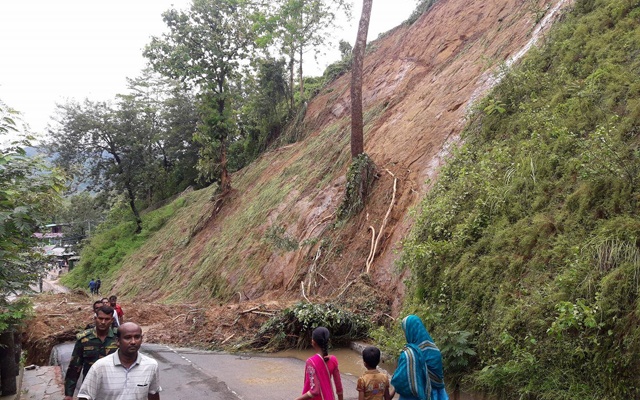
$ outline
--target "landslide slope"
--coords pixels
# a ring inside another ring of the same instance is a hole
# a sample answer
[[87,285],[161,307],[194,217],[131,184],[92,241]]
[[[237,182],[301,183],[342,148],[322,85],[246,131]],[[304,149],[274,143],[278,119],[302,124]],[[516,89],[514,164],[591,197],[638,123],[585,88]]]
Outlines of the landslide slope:
[[[498,65],[517,59],[569,1],[559,0],[524,1],[518,0],[441,0],[413,23],[401,25],[370,44],[364,67],[365,149],[379,168],[379,177],[364,212],[345,223],[335,224],[335,213],[344,192],[345,176],[350,161],[349,146],[350,107],[349,93],[350,75],[346,74],[326,87],[308,104],[300,141],[268,152],[232,177],[233,192],[221,205],[212,201],[212,188],[184,194],[180,200],[181,208],[136,253],[126,259],[114,280],[112,289],[125,297],[154,301],[253,300],[264,298],[292,299],[307,296],[335,296],[344,292],[363,271],[371,246],[370,226],[379,231],[392,199],[393,205],[379,243],[371,272],[371,283],[394,296],[389,302],[397,307],[403,295],[405,273],[396,269],[395,262],[401,242],[413,223],[409,211],[425,194],[450,148],[457,144],[468,108],[491,87]],[[394,176],[399,180],[394,197]]]

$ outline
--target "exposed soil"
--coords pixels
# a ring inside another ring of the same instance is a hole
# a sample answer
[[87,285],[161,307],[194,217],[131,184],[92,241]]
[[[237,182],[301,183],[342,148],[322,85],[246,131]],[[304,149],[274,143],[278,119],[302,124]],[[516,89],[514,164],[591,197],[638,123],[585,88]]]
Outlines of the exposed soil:
[[[274,220],[286,221],[286,233],[302,242],[306,240],[328,240],[336,246],[331,253],[318,245],[291,252],[274,252],[247,232],[216,261],[219,268],[209,276],[199,277],[198,272],[215,242],[226,235],[224,222],[246,207],[243,201],[258,193],[264,182],[281,175],[296,160],[310,157],[309,143],[333,124],[341,127],[333,142],[340,142],[348,124],[350,105],[349,93],[350,75],[346,74],[334,82],[309,103],[305,119],[307,137],[302,141],[264,154],[260,159],[269,166],[260,172],[248,167],[233,176],[234,182],[248,181],[246,186],[232,191],[220,210],[202,210],[202,215],[215,214],[215,218],[203,218],[196,233],[183,240],[189,228],[180,228],[173,236],[147,243],[144,255],[133,255],[110,289],[121,295],[126,320],[133,320],[146,327],[148,341],[205,347],[216,347],[249,342],[271,313],[303,299],[302,287],[312,288],[311,300],[336,299],[356,310],[367,301],[375,300],[381,314],[397,315],[404,295],[406,272],[397,273],[396,262],[402,242],[412,226],[411,207],[416,206],[427,191],[451,148],[457,146],[466,115],[473,102],[490,89],[496,68],[528,47],[540,24],[535,19],[540,10],[548,10],[553,5],[570,5],[570,0],[491,0],[487,1],[441,0],[413,24],[400,26],[371,44],[364,63],[363,98],[365,113],[365,150],[379,167],[379,177],[364,211],[341,229],[331,230],[331,218],[339,204],[344,187],[344,169],[337,171],[329,166],[345,159],[345,149],[331,143],[325,144],[326,165],[317,165],[331,177],[323,187],[315,187],[320,175],[289,177],[297,184],[260,227],[263,232]],[[27,340],[31,362],[44,363],[52,343],[73,338],[73,333],[91,321],[90,298],[80,293],[38,296],[36,310],[38,317],[29,323]],[[210,303],[211,287],[195,290],[194,303],[172,305],[171,290],[189,285],[195,279],[203,284],[222,282],[236,293],[229,304]],[[371,227],[379,231],[391,203],[393,204],[370,271],[370,279],[363,280],[361,275],[371,248]],[[167,279],[150,280],[145,271],[168,269]],[[323,256],[323,271],[313,270],[314,260]],[[398,178],[396,192],[393,198],[394,177]],[[135,294],[127,294],[132,285],[136,286]],[[239,243],[254,239],[248,246]]]
[[[124,320],[135,322],[143,327],[146,342],[168,344],[180,347],[188,347],[234,351],[239,348],[250,349],[261,326],[271,317],[283,309],[293,305],[294,301],[276,300],[264,302],[254,302],[248,301],[226,304],[179,304],[171,305],[147,302],[119,302],[125,314]],[[23,336],[23,346],[27,355],[27,364],[48,365],[52,348],[57,344],[75,340],[76,334],[85,329],[86,325],[93,322],[92,306],[94,299],[82,290],[65,293],[49,293],[39,294],[33,297],[35,316],[27,321]],[[351,286],[354,296],[350,297],[343,296],[333,301],[339,301],[341,306],[357,312],[366,312],[377,326],[391,321],[388,316],[390,303],[381,292],[372,287],[364,276]],[[364,305],[364,301],[375,302],[375,313],[369,313],[370,303]],[[315,299],[320,303],[330,299]]]
[[[215,305],[204,308],[200,306],[187,304],[171,305],[152,303],[136,303],[122,302],[121,305],[125,314],[125,321],[132,321],[140,324],[145,332],[145,341],[186,346],[217,348],[224,344],[237,343],[251,339],[262,323],[267,320],[269,312],[280,309],[282,304],[247,303],[243,304]],[[27,364],[47,365],[52,347],[59,343],[75,340],[75,335],[93,321],[92,312],[93,299],[81,290],[72,293],[42,294],[34,297],[36,316],[29,320],[24,330],[23,346],[27,353]]]
[[[491,88],[496,69],[528,47],[535,35],[542,37],[536,17],[556,4],[569,4],[570,0],[504,0],[496,1],[441,0],[411,25],[402,25],[370,44],[364,61],[363,96],[365,115],[365,150],[378,167],[379,175],[364,211],[336,230],[331,225],[342,196],[349,159],[347,139],[349,132],[350,100],[349,92],[350,74],[346,74],[327,86],[309,102],[304,121],[304,138],[298,142],[263,154],[256,162],[233,175],[234,187],[219,210],[202,209],[203,217],[194,233],[178,243],[180,232],[163,240],[151,241],[127,262],[112,287],[125,298],[132,292],[139,299],[151,301],[173,301],[182,294],[172,295],[197,281],[203,284],[187,293],[203,299],[236,297],[240,300],[302,299],[304,284],[314,290],[306,296],[332,297],[343,291],[363,270],[371,248],[371,227],[378,233],[392,201],[394,176],[398,178],[396,195],[370,271],[374,285],[393,294],[393,313],[398,313],[404,295],[406,272],[398,272],[396,265],[402,244],[413,222],[410,210],[424,197],[451,149],[458,144],[465,117],[474,101]],[[245,232],[234,232],[234,221],[243,220],[245,211],[262,205],[253,203],[264,187],[286,186],[286,196]],[[312,243],[294,251],[278,252],[264,243],[265,232],[274,225],[286,228],[285,234],[301,243]],[[149,279],[150,271],[166,271],[163,278]],[[316,160],[311,167],[299,161],[310,159]],[[226,241],[224,250],[217,247],[222,238]],[[227,291],[221,297],[217,292],[221,286]],[[169,277],[173,288],[165,287]],[[304,166],[304,171],[290,170]]]

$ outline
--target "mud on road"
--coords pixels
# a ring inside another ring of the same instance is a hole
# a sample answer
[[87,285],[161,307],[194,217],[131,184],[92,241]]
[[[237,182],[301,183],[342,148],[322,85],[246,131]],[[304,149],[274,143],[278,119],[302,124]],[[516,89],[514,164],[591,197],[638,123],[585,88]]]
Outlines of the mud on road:
[[[180,304],[170,305],[145,302],[120,302],[125,314],[124,320],[135,322],[144,327],[146,343],[160,343],[209,349],[217,349],[227,346],[250,341],[263,323],[274,313],[289,305],[276,302],[250,302],[223,305],[217,304],[212,305]],[[23,330],[23,348],[27,354],[27,364],[48,365],[51,350],[56,344],[75,340],[75,335],[93,321],[92,304],[99,296],[91,297],[83,291],[74,291],[67,293],[49,293],[39,294],[33,297],[35,316],[28,320]]]

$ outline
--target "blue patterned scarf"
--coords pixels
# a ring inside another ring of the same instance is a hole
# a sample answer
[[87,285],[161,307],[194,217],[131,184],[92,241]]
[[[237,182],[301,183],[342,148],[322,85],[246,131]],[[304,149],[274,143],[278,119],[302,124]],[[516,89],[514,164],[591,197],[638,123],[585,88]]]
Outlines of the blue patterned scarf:
[[418,316],[410,315],[403,319],[402,324],[407,342],[399,358],[397,367],[391,382],[398,393],[406,397],[411,397],[423,400],[429,400],[433,397],[448,398],[444,389],[444,377],[440,352],[427,330]]

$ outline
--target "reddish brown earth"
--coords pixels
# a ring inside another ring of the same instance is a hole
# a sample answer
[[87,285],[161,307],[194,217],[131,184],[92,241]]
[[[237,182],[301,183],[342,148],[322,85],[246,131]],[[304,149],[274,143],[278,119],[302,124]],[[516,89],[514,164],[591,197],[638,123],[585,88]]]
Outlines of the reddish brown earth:
[[[468,112],[473,102],[489,89],[496,69],[527,46],[536,27],[536,11],[559,4],[566,5],[571,1],[553,0],[526,1],[516,0],[485,1],[441,0],[411,26],[400,26],[371,44],[364,64],[363,97],[365,116],[365,150],[379,168],[379,177],[364,211],[341,229],[324,231],[340,202],[344,187],[346,166],[325,186],[309,193],[292,193],[272,215],[274,219],[286,214],[287,234],[302,239],[332,236],[343,246],[339,255],[326,255],[323,279],[316,279],[318,295],[331,297],[339,293],[362,272],[371,247],[370,225],[379,231],[392,199],[394,176],[398,178],[397,193],[371,269],[372,285],[390,293],[394,313],[398,311],[404,292],[406,273],[398,273],[396,261],[400,253],[402,239],[407,236],[413,222],[409,212],[423,197],[451,148],[457,145]],[[350,105],[349,86],[351,76],[347,74],[333,82],[309,103],[305,121],[309,134],[303,141],[266,155],[273,162],[258,178],[254,185],[278,175],[295,160],[309,156],[313,141],[332,125],[340,126],[335,142],[340,142],[348,132]],[[317,246],[307,250],[285,254],[265,253],[261,273],[239,288],[248,298],[301,298],[300,283],[314,279],[310,268]],[[328,140],[325,148],[327,164],[342,162],[349,146],[338,148]],[[235,209],[231,206],[222,213],[233,214]],[[241,194],[232,203],[242,205]],[[220,230],[210,235],[225,234]]]
[[[148,340],[176,343],[225,344],[248,340],[269,314],[303,298],[301,286],[308,287],[306,295],[317,301],[339,298],[345,304],[375,298],[381,312],[397,315],[404,295],[403,281],[409,272],[398,272],[396,265],[402,243],[413,223],[409,209],[419,204],[451,149],[458,144],[465,117],[473,103],[491,88],[495,70],[527,47],[540,23],[534,20],[539,10],[571,4],[571,0],[441,0],[411,25],[401,25],[371,44],[364,63],[363,96],[365,119],[365,150],[377,165],[379,177],[364,211],[339,229],[331,229],[332,218],[341,200],[349,158],[347,144],[350,103],[349,94],[350,74],[345,75],[326,87],[309,103],[305,119],[306,135],[303,140],[265,154],[257,162],[232,176],[234,190],[218,210],[203,207],[201,220],[190,223],[202,229],[177,227],[175,232],[145,245],[147,253],[131,257],[110,291],[120,294],[131,318],[148,327]],[[270,210],[257,232],[243,232],[209,276],[199,277],[198,271],[220,238],[226,238],[233,220],[273,177],[279,177],[298,161],[313,156],[320,147],[325,165],[317,165],[317,172],[309,176],[293,176],[291,188],[280,205]],[[39,302],[38,315],[29,328],[34,350],[86,323],[90,300],[75,293],[65,304],[59,294]],[[273,221],[286,221],[286,233],[300,241],[329,238],[341,248],[329,253],[318,244],[289,252],[275,252],[259,240]],[[371,246],[370,225],[379,231],[391,203],[391,209],[369,276],[362,275]],[[221,281],[235,295],[227,304],[213,303],[206,282]],[[202,280],[204,287],[194,289],[177,305],[165,305],[176,300],[172,296],[195,280]],[[170,269],[169,278],[152,279],[146,274],[164,268]],[[322,258],[322,271],[313,270],[314,260]],[[324,136],[331,126],[338,126],[328,141]],[[394,176],[398,179],[396,193],[393,197]],[[266,313],[241,312],[255,308]],[[183,240],[189,229],[194,233]]]

